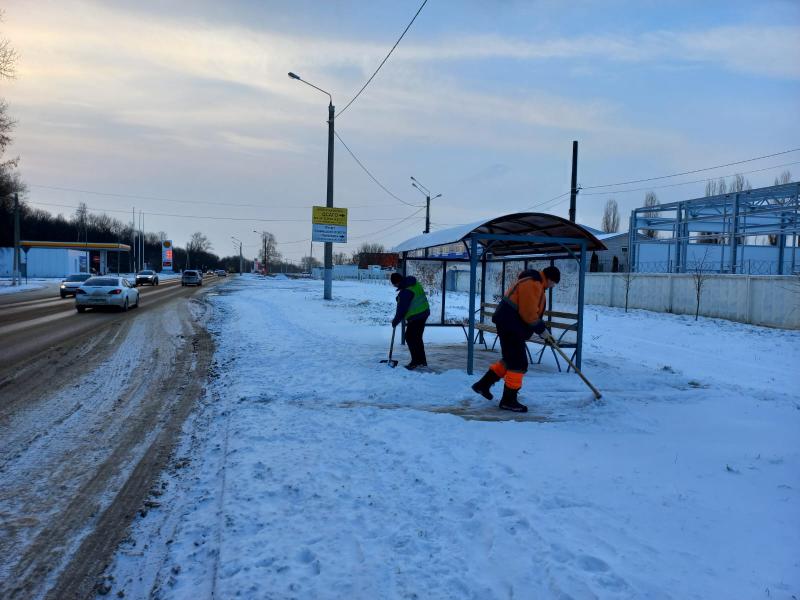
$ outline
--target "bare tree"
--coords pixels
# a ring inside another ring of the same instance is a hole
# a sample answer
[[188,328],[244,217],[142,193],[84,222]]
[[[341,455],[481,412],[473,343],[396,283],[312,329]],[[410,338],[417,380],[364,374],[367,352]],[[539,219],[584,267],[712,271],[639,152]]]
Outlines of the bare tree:
[[[0,196],[10,195],[15,192],[23,192],[24,188],[17,175],[12,172],[19,162],[18,157],[12,158],[4,158],[5,151],[12,141],[11,134],[16,122],[7,115],[8,105],[4,100],[0,99]],[[15,66],[19,56],[5,37],[0,36],[0,80],[9,79],[15,77]],[[0,22],[2,22],[4,14],[0,8]]]
[[740,174],[736,174],[733,179],[728,190],[730,193],[734,193],[738,192],[751,190],[752,186],[749,181]]
[[610,233],[617,232],[619,229],[619,223],[620,221],[618,204],[615,199],[611,198],[606,203],[603,214],[601,228],[603,232]]
[[717,195],[717,181],[713,180],[707,180],[705,187],[705,197],[708,197]]
[[[3,37],[0,37],[0,79],[10,79],[15,77],[15,71],[16,63],[19,57],[18,53],[12,47],[9,40]],[[0,10],[0,24],[4,19],[4,11]]]
[[727,189],[727,184],[725,178],[720,178],[717,185],[717,192],[719,195],[726,194],[728,190]]
[[187,252],[197,253],[198,252],[209,252],[212,248],[212,244],[202,232],[194,232],[191,236],[186,248]]
[[333,261],[334,265],[343,265],[350,264],[351,258],[347,253],[341,252],[333,253]]
[[321,266],[322,264],[320,261],[313,257],[309,256],[303,256],[300,261],[302,270],[305,272],[311,272],[312,268],[316,268]]
[[281,258],[280,254],[277,250],[277,242],[275,236],[270,232],[262,231],[261,236],[262,236],[261,245],[258,256],[264,265],[268,266],[279,262]]
[[88,212],[87,206],[84,202],[80,202],[73,216],[73,222],[75,225],[77,233],[76,241],[80,242],[82,239],[86,241],[87,234]]
[[790,170],[784,170],[780,176],[776,177],[774,181],[774,185],[782,185],[787,184],[792,182],[792,176]]
[[706,249],[702,259],[699,261],[695,261],[694,267],[692,271],[692,275],[696,297],[696,305],[695,320],[698,321],[700,303],[704,286],[710,276],[709,272],[705,270],[709,249]]
[[[652,208],[660,204],[655,193],[652,191],[646,192],[644,206]],[[651,229],[646,229],[642,233],[647,237],[653,239],[657,238],[658,234],[657,230]],[[655,211],[647,211],[642,214],[646,218],[654,218],[659,214]]]
[[625,312],[629,311],[628,310],[629,300],[629,294],[633,283],[635,279],[635,274],[631,271],[631,266],[629,262],[624,265],[622,277],[625,290]]

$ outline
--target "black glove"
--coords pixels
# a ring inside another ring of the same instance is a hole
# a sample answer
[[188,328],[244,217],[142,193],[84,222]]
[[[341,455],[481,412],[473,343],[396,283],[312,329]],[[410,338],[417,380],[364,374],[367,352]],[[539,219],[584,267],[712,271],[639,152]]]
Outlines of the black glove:
[[533,332],[540,336],[543,336],[544,331],[548,331],[544,321],[540,319],[532,325]]

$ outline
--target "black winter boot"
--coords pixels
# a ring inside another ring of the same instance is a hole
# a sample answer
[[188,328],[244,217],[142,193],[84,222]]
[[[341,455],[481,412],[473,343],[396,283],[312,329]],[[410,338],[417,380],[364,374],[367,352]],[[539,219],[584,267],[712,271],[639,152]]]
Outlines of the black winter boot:
[[528,407],[518,402],[517,398],[519,390],[517,389],[512,389],[504,385],[503,395],[499,405],[500,409],[523,413],[528,411]]
[[483,376],[482,378],[471,386],[474,391],[480,394],[490,401],[494,398],[490,390],[492,385],[500,380],[500,377],[490,368]]

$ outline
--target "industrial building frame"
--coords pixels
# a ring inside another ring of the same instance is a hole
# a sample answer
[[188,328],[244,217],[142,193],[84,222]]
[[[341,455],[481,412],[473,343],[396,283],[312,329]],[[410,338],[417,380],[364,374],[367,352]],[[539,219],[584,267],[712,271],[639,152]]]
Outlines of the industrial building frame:
[[[777,243],[774,247],[778,275],[798,273],[797,247],[800,234],[800,183],[790,183],[634,209],[630,215],[629,238],[629,262],[631,270],[638,271],[639,255],[642,246],[650,244],[669,245],[669,272],[681,273],[692,272],[699,268],[705,271],[734,274],[744,272],[740,249],[749,241],[763,241],[768,236],[775,236]],[[689,244],[712,244],[720,248],[720,259],[708,264],[699,265],[689,260]],[[644,237],[636,234],[648,230],[658,232],[668,232],[670,236]],[[788,273],[786,266],[786,251],[790,253]]]

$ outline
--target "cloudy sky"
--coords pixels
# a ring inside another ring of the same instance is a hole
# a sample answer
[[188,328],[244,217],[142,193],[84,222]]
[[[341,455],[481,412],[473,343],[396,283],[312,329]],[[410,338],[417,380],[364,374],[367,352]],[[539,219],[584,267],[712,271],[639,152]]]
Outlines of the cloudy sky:
[[[430,0],[394,53],[362,95],[336,119],[337,132],[361,162],[397,199],[376,185],[337,140],[335,148],[335,205],[350,208],[348,253],[364,240],[392,245],[424,229],[424,196],[410,185],[410,175],[443,196],[432,203],[433,229],[531,208],[566,216],[569,196],[547,201],[569,190],[572,139],[580,142],[579,183],[585,187],[665,175],[776,153],[800,146],[800,3],[793,1],[602,1]],[[31,204],[69,215],[81,200],[91,208],[128,220],[132,209],[144,211],[147,231],[164,231],[181,246],[195,230],[208,234],[218,254],[233,254],[231,235],[243,239],[248,257],[258,250],[258,229],[275,233],[281,253],[295,261],[309,251],[311,205],[326,203],[327,96],[286,76],[290,70],[331,93],[338,111],[343,109],[373,72],[418,9],[422,0],[345,1],[272,0],[154,2],[6,0],[0,30],[20,53],[17,78],[0,89],[18,123],[12,152],[19,156]],[[800,151],[692,176],[652,182],[661,185],[744,172],[754,187],[768,185],[785,168],[800,176]],[[598,227],[606,199],[616,197],[623,215],[643,202],[642,184],[609,188],[613,194],[579,195],[578,222]],[[653,189],[662,202],[702,196],[703,183]]]

